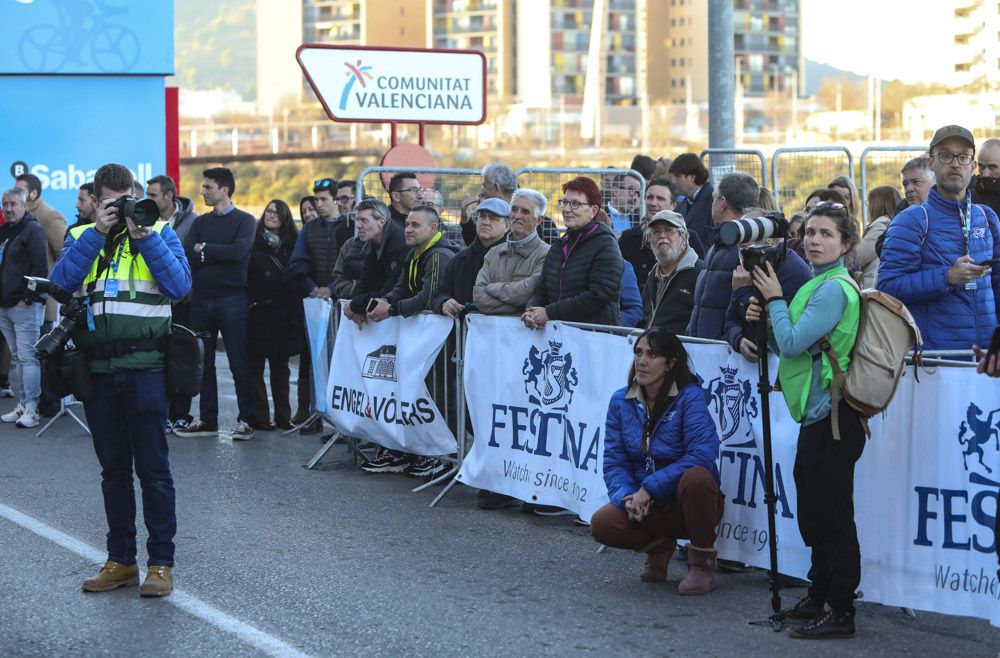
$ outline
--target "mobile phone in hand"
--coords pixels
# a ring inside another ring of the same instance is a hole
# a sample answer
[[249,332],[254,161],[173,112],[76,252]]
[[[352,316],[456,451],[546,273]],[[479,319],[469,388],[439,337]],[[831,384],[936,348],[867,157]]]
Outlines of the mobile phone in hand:
[[992,267],[998,263],[1000,263],[1000,260],[996,259],[990,259],[977,263],[977,266],[982,267]]

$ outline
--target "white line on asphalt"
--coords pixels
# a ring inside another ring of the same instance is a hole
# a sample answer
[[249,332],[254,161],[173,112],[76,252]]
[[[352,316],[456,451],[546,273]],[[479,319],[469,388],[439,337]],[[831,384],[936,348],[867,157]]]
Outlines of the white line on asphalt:
[[[231,634],[275,658],[309,658],[309,656],[284,641],[230,615],[197,598],[175,588],[171,595],[166,598],[167,602],[221,630]],[[104,553],[87,544],[48,525],[41,521],[0,503],[0,516],[42,537],[83,558],[96,563],[103,563],[106,557]]]

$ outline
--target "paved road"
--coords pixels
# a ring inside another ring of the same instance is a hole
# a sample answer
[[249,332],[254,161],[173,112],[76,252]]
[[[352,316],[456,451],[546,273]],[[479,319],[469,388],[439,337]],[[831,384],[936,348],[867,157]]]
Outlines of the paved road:
[[[642,558],[623,551],[597,552],[586,530],[573,526],[568,518],[544,519],[514,511],[478,512],[473,491],[458,486],[434,510],[427,507],[435,492],[409,493],[414,481],[403,476],[367,475],[357,470],[342,446],[336,446],[316,471],[301,467],[319,446],[316,438],[262,433],[252,442],[235,444],[225,439],[169,439],[178,495],[176,593],[165,600],[139,600],[135,588],[102,594],[81,594],[79,586],[103,561],[104,521],[97,462],[87,436],[64,418],[40,438],[6,424],[0,428],[0,656],[231,656],[454,655],[459,656],[616,655],[776,656],[809,651],[813,656],[1000,655],[1000,631],[979,620],[922,613],[914,621],[893,608],[862,603],[858,613],[859,634],[855,640],[804,644],[746,622],[770,614],[764,574],[718,575],[718,589],[707,597],[681,598],[674,589],[686,566],[674,560],[667,585],[646,585],[637,580]],[[233,414],[232,382],[222,381],[223,407]],[[797,600],[803,590],[788,590],[786,602]],[[220,361],[221,380],[229,376]],[[4,399],[0,413],[13,406]]]

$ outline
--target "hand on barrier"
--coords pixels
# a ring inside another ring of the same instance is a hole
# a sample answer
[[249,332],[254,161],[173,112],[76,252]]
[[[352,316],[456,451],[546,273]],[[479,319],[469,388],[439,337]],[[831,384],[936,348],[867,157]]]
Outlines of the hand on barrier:
[[547,312],[544,307],[528,307],[521,317],[522,321],[528,329],[542,329],[548,320]]
[[950,285],[963,285],[983,277],[991,272],[992,266],[983,266],[977,265],[969,255],[964,255],[956,260],[954,264],[947,272],[947,280]]
[[984,374],[990,377],[995,377],[1000,378],[1000,353],[989,353],[985,352],[977,345],[973,345],[972,347],[978,361],[977,368],[977,373]]
[[[748,322],[757,322],[761,317],[762,307],[757,298],[752,295],[749,300],[749,304],[747,308],[745,317]],[[741,352],[742,350],[742,344],[741,346]]]
[[464,305],[454,299],[449,299],[442,304],[442,314],[452,317],[458,317],[464,312]]
[[316,297],[324,299],[328,299],[332,296],[332,292],[330,288],[326,286],[318,286],[309,293],[309,297]]
[[353,312],[349,305],[345,305],[344,309],[344,313],[347,318],[353,322],[358,326],[359,330],[362,329],[365,321],[365,314],[361,313],[357,313]]
[[[741,338],[739,345],[739,350],[743,357],[752,363],[756,363],[758,360],[757,346],[751,341],[745,338]],[[748,310],[748,316],[749,314],[749,308]]]

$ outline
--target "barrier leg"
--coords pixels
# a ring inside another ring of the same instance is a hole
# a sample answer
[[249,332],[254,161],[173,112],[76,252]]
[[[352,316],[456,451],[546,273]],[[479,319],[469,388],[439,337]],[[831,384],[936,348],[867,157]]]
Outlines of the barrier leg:
[[339,432],[335,432],[331,439],[322,445],[321,447],[307,463],[304,467],[311,470],[326,454],[337,442],[341,435]]

